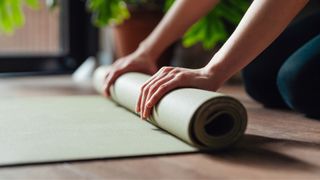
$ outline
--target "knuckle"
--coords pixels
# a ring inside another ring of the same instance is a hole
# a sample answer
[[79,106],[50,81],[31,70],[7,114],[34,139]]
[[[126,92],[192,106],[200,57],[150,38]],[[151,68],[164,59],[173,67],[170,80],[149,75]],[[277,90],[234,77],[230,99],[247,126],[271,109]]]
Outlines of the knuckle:
[[121,70],[122,69],[118,68],[114,71],[113,75],[114,73],[114,76],[117,76],[121,74]]
[[175,68],[173,69],[172,69],[170,73],[175,74],[179,73],[180,72],[179,69]]
[[148,106],[151,107],[155,104],[155,101],[157,97],[157,95],[153,96],[150,100],[149,99]]
[[185,74],[181,73],[177,73],[179,74],[175,74],[177,75],[175,76],[178,80],[182,80],[185,79]]
[[154,86],[150,87],[150,93],[155,93],[157,90],[157,86],[156,85],[152,85]]
[[140,90],[141,92],[145,91],[148,87],[148,83],[144,83],[140,88]]
[[144,96],[145,95],[149,93],[149,88],[147,87],[145,87],[142,92]]
[[147,112],[149,109],[150,111],[153,105],[150,101],[147,105]]
[[166,67],[161,67],[160,72],[164,72],[164,71]]
[[159,87],[159,91],[163,91],[162,92],[167,90],[168,89],[168,85],[160,85]]
[[150,99],[150,103],[153,105],[156,105],[154,104],[158,103],[159,99],[161,98],[161,94],[157,94],[155,95]]
[[165,66],[161,68],[162,73],[163,72],[167,72],[166,73],[172,70],[174,68],[169,66]]

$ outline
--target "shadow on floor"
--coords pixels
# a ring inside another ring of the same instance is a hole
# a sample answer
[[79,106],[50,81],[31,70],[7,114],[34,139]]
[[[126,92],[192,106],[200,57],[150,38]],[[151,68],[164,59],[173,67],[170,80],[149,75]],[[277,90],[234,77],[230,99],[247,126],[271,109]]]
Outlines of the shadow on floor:
[[319,166],[310,163],[286,154],[277,151],[279,147],[278,145],[281,144],[283,149],[283,147],[292,148],[311,148],[316,150],[320,150],[320,144],[307,142],[296,141],[292,140],[278,139],[254,135],[245,135],[241,141],[231,150],[229,150],[219,153],[216,152],[212,153],[208,153],[209,157],[215,160],[220,160],[224,162],[228,162],[232,163],[245,165],[249,167],[264,168],[272,169],[277,170],[295,170],[308,171],[319,170],[320,168]]

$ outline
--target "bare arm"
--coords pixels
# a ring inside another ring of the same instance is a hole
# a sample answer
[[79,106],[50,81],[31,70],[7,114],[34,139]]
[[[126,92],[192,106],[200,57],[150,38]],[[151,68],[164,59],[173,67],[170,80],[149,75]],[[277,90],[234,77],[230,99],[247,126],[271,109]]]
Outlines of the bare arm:
[[140,45],[138,49],[133,53],[127,56],[116,61],[108,71],[106,74],[105,88],[105,95],[110,97],[110,92],[109,90],[111,86],[118,77],[122,74],[128,72],[136,71],[151,74],[155,73],[157,70],[156,61],[161,53],[171,44],[183,35],[186,30],[200,18],[209,12],[220,0],[176,0],[176,1],[156,28]]
[[214,91],[218,89],[222,83],[231,77],[235,73],[244,67],[263,51],[272,41],[276,39],[289,23],[306,4],[309,0],[255,0],[248,10],[235,31],[219,51],[214,56],[208,64],[208,65],[200,69],[192,69],[168,67],[163,68],[157,73],[147,82],[143,86],[137,105],[137,110],[143,118],[149,117],[152,107],[168,92],[173,89],[181,87],[192,87]]
[[213,9],[215,5],[220,1],[218,0],[176,0],[176,1],[161,21],[155,29],[141,44],[144,49],[144,51],[148,52],[153,56],[159,56],[166,48],[183,35],[185,31],[199,19],[205,15],[211,10]]
[[253,60],[268,46],[272,43],[287,26],[290,22],[305,5],[307,4],[308,0],[255,0],[248,10],[235,31],[219,51],[214,56],[206,67],[212,73],[216,75],[217,85],[222,83]]

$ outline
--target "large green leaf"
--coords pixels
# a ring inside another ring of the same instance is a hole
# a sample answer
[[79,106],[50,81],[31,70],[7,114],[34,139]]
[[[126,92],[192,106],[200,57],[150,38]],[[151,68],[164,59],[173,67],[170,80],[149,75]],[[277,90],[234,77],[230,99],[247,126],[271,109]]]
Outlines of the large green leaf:
[[[242,17],[250,4],[249,0],[223,0],[211,11],[208,14],[208,15],[202,18],[192,26],[188,30],[185,34],[182,42],[185,47],[189,47],[194,45],[198,43],[202,43],[204,49],[210,49],[214,47],[219,43],[222,43],[226,41],[230,34],[229,34],[225,24],[227,23],[231,24],[235,26],[239,23]],[[168,10],[175,0],[166,0],[165,10]]]

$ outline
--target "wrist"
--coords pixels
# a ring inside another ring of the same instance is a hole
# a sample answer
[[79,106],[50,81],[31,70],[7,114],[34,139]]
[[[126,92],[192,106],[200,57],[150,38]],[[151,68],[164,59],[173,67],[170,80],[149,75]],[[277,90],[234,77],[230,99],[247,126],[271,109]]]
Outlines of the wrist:
[[142,41],[139,45],[138,49],[137,50],[138,54],[141,56],[145,57],[151,61],[155,62],[157,61],[159,56],[160,56],[161,52],[159,52],[154,48],[150,45],[149,44],[147,41]]
[[202,68],[202,72],[207,76],[210,81],[216,88],[217,89],[228,79],[226,75],[226,74],[222,68],[217,65],[209,66],[209,64]]
[[152,61],[157,61],[158,59],[161,55],[165,48],[161,43],[154,43],[154,42],[153,38],[147,38],[139,44],[139,51],[143,52],[144,53],[152,59],[154,60]]

